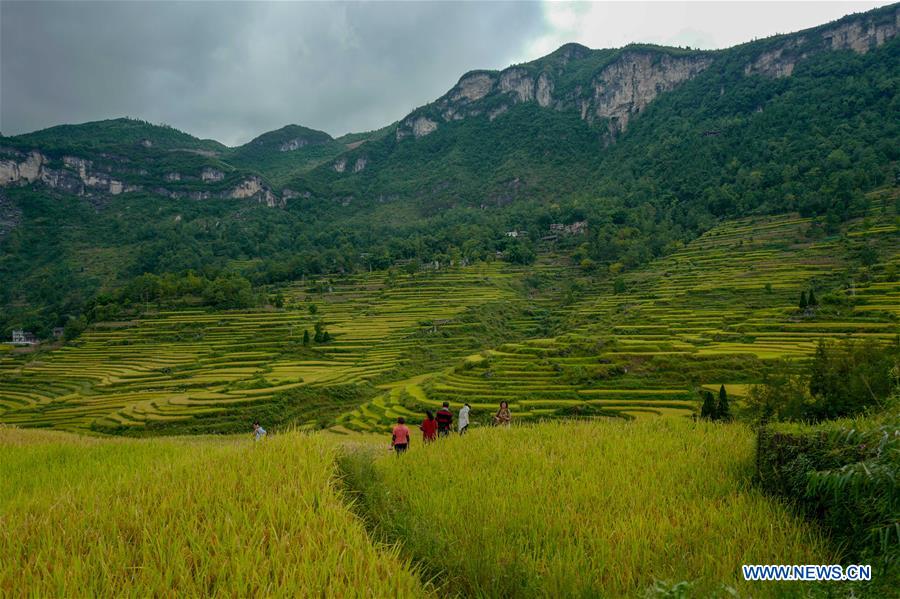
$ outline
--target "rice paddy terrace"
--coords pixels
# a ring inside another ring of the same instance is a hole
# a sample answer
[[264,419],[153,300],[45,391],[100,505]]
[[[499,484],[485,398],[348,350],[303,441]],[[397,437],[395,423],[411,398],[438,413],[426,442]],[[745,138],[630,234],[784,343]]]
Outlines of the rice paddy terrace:
[[[877,197],[869,217],[850,222],[839,235],[823,237],[814,232],[812,220],[793,215],[726,222],[670,256],[623,277],[626,290],[616,294],[610,286],[590,290],[581,301],[565,310],[569,317],[560,336],[505,344],[466,358],[451,368],[386,386],[385,393],[343,418],[342,424],[354,430],[380,430],[397,414],[411,415],[422,406],[469,401],[474,410],[494,410],[499,401],[508,401],[516,418],[603,414],[630,417],[653,415],[690,415],[697,407],[697,388],[717,390],[722,383],[733,398],[740,398],[774,359],[798,360],[811,355],[820,339],[869,338],[892,343],[900,332],[900,240],[896,205],[891,196]],[[825,300],[815,309],[801,311],[798,307],[799,294],[812,288]],[[866,268],[857,268],[859,252],[866,247],[876,248],[877,261]]]
[[[282,391],[303,386],[322,387],[360,383],[378,379],[403,366],[412,355],[419,361],[422,353],[454,358],[476,350],[473,336],[453,334],[467,325],[465,316],[470,309],[500,304],[507,306],[522,301],[516,283],[522,272],[497,262],[446,272],[403,275],[388,283],[384,273],[367,274],[334,281],[318,281],[311,286],[296,285],[284,290],[288,302],[285,310],[212,312],[197,309],[152,313],[130,322],[100,323],[73,343],[56,350],[34,356],[0,355],[0,422],[74,430],[140,428],[149,422],[189,420],[197,415],[225,411],[231,407],[266,401]],[[527,315],[505,319],[504,325],[508,335],[533,336],[537,316]],[[312,333],[316,321],[323,320],[332,340],[323,344],[302,345],[304,330]]]
[[[697,408],[696,388],[725,386],[738,400],[774,360],[809,357],[819,340],[850,336],[892,342],[900,332],[900,246],[895,192],[876,197],[869,217],[848,223],[837,235],[826,235],[810,220],[794,215],[726,221],[668,257],[623,275],[615,287],[607,276],[592,280],[546,258],[528,269],[496,262],[448,270],[387,277],[386,273],[366,273],[331,281],[300,282],[283,290],[287,302],[284,310],[216,312],[186,309],[149,313],[131,322],[98,323],[79,339],[56,350],[29,355],[0,350],[0,422],[29,426],[137,434],[165,423],[175,432],[189,432],[193,420],[266,404],[293,390],[366,389],[366,393],[328,416],[335,431],[381,431],[400,414],[419,419],[422,409],[448,401],[455,406],[470,402],[476,422],[483,421],[501,400],[509,401],[517,419],[563,416],[607,416],[689,415]],[[302,345],[302,335],[322,319],[333,339],[325,344]],[[562,304],[560,281],[578,279],[583,291],[575,302]],[[818,308],[802,311],[798,307],[799,292],[812,289],[820,299]],[[522,282],[535,273],[551,284],[537,293]],[[867,247],[871,250],[865,266],[858,257]],[[298,419],[302,425],[323,425],[322,421]]]

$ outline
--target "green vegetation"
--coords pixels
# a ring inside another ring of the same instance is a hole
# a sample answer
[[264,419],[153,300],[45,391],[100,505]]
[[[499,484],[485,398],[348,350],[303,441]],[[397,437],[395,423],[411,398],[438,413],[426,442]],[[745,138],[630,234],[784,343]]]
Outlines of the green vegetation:
[[900,338],[888,346],[869,340],[860,342],[849,340],[838,343],[820,340],[813,359],[805,370],[800,372],[786,364],[764,378],[763,383],[750,389],[747,400],[747,410],[756,421],[785,420],[813,422],[851,416],[884,409],[892,392],[897,389],[900,370]]
[[895,407],[874,417],[834,421],[818,425],[778,424],[760,428],[758,444],[758,478],[762,488],[793,504],[809,517],[820,522],[846,549],[847,556],[859,563],[874,563],[877,567],[875,577],[882,579],[883,588],[896,588],[900,582],[900,528],[900,495],[898,487],[898,474],[900,470],[900,417]]
[[473,596],[640,596],[656,585],[671,588],[684,581],[690,596],[802,596],[808,588],[786,583],[745,583],[740,577],[741,563],[833,563],[838,554],[817,532],[752,487],[754,437],[745,426],[696,423],[671,419],[656,419],[632,423],[557,423],[507,429],[480,430],[422,447],[417,438],[402,459],[363,451],[350,454],[341,461],[346,480],[364,515],[386,539],[399,542],[404,555],[414,560],[440,585],[438,591]]

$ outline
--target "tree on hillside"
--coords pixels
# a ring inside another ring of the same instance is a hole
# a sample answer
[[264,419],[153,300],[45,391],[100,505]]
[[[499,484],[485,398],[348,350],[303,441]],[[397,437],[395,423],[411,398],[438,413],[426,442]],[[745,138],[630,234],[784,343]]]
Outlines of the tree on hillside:
[[800,310],[806,310],[808,306],[808,304],[805,291],[801,291],[800,299],[799,302],[799,306]]
[[810,407],[812,419],[818,420],[859,414],[871,407],[880,406],[890,396],[894,386],[891,373],[900,357],[900,348],[895,342],[884,346],[872,340],[860,341],[849,340],[838,343],[822,340],[818,345],[812,362],[809,366],[809,381],[808,388],[813,400]]
[[311,315],[315,315],[316,314],[318,309],[315,303],[309,305],[308,310]]
[[723,383],[720,387],[719,394],[718,403],[716,411],[716,418],[720,420],[730,420],[731,418],[730,410],[728,401],[727,392]]
[[324,323],[321,321],[317,321],[314,326],[314,331],[315,331],[313,339],[316,343],[327,343],[330,339],[330,335],[326,329]]
[[701,418],[712,420],[716,419],[716,404],[712,392],[704,390],[702,393],[704,400],[701,409]]
[[302,342],[304,346],[309,346],[310,342],[310,335],[308,329],[304,329],[303,338]]
[[814,294],[814,291],[811,289],[808,296],[807,303],[809,307],[814,307],[818,305],[818,303],[817,299]]

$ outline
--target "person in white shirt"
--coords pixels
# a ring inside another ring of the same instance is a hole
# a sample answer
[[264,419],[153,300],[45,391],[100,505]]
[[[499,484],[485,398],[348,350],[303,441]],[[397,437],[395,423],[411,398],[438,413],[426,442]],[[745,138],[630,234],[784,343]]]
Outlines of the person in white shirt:
[[467,430],[469,425],[469,421],[470,405],[466,402],[463,407],[460,409],[458,417],[458,430],[459,434],[464,434]]
[[254,422],[253,429],[255,437],[255,441],[258,441],[265,437],[267,433],[266,430],[259,425],[259,422]]

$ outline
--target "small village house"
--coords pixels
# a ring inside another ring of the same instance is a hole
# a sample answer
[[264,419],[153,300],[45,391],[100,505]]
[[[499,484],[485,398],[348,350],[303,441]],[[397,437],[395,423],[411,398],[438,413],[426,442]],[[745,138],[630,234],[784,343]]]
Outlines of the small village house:
[[12,331],[12,343],[16,345],[33,345],[38,343],[37,337],[33,333],[19,329]]

